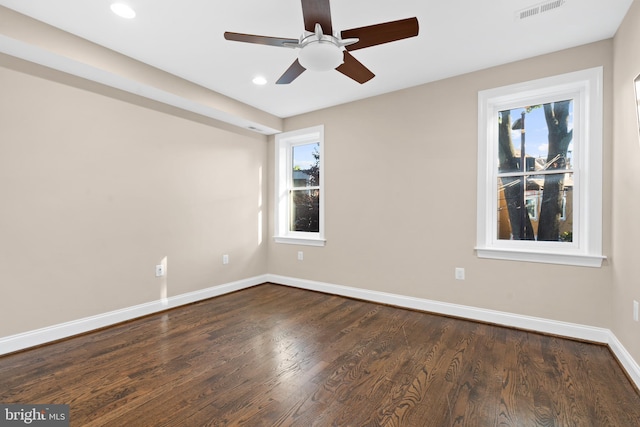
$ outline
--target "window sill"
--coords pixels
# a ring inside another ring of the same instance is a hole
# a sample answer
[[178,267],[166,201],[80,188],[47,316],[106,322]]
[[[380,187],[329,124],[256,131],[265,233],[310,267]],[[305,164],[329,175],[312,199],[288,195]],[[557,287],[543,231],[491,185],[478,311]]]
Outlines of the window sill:
[[326,239],[315,238],[291,237],[275,236],[273,240],[277,243],[290,244],[312,246],[323,247],[326,243]]
[[518,261],[544,263],[588,267],[598,268],[602,266],[602,262],[607,258],[605,256],[581,254],[558,253],[546,252],[540,252],[521,250],[502,249],[490,248],[475,248],[479,258],[483,258]]

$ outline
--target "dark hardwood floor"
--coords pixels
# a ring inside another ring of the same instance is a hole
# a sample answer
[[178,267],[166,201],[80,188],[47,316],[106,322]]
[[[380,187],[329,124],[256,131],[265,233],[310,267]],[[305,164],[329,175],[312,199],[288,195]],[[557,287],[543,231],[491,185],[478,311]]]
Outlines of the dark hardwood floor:
[[59,342],[0,358],[0,403],[69,403],[72,426],[327,426],[640,426],[640,397],[607,347],[401,309],[275,285],[266,284]]

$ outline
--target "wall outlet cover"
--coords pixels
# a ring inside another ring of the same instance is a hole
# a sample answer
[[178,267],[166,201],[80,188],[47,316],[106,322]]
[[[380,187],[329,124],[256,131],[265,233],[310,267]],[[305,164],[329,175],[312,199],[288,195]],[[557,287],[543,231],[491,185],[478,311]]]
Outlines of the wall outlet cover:
[[155,273],[156,277],[161,277],[165,275],[165,266],[162,264],[158,264],[160,265],[156,265],[155,269]]

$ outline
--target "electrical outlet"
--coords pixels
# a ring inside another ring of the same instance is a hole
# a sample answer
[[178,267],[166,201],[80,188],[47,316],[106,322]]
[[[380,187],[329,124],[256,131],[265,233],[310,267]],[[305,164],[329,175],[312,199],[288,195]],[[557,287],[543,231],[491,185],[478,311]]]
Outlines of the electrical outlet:
[[162,264],[158,264],[160,265],[156,265],[155,270],[155,276],[157,277],[161,277],[165,275],[166,271],[165,270],[165,266]]
[[640,321],[639,319],[640,305],[638,301],[634,300],[633,303],[633,318],[636,322]]
[[222,257],[222,261],[223,265],[225,265],[229,264],[229,256],[228,254],[224,254]]
[[297,258],[299,261],[303,261],[304,257],[303,251],[298,251],[297,256]]
[[455,268],[455,279],[458,280],[465,280],[465,269],[463,268]]

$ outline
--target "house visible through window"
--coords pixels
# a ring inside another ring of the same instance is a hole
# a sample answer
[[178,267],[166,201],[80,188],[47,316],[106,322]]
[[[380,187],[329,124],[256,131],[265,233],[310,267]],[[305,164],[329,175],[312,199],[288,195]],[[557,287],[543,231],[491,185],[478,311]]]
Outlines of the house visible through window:
[[324,130],[322,126],[279,134],[276,138],[276,204],[275,241],[279,243],[289,243],[320,246],[324,245],[324,235],[323,148]]
[[479,92],[478,190],[478,234],[476,251],[479,257],[588,266],[600,266],[602,262],[602,138],[602,67]]

